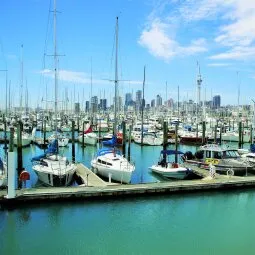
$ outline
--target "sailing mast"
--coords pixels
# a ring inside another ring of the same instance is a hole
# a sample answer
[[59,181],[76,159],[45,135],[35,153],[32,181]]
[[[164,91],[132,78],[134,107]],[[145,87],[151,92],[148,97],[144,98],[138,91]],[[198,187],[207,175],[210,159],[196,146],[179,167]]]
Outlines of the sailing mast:
[[117,133],[117,105],[118,87],[118,15],[116,18],[116,43],[115,60],[115,81],[114,79],[115,85],[115,92],[114,109],[114,120],[113,135],[116,135]]
[[57,138],[57,84],[57,66],[58,62],[57,53],[57,46],[56,29],[56,13],[57,15],[56,6],[56,0],[54,0],[54,76],[55,94],[54,110],[55,116],[55,124],[54,122],[55,128],[55,138]]

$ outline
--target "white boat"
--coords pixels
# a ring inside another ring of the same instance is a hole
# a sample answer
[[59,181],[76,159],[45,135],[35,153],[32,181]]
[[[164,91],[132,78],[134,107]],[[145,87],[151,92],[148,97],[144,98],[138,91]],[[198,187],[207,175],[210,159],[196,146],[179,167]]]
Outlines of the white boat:
[[7,166],[5,161],[3,161],[0,157],[0,188],[6,187],[7,183]]
[[216,172],[220,174],[228,174],[242,176],[247,174],[247,172],[254,172],[254,167],[247,161],[242,158],[236,149],[231,148],[228,146],[222,146],[215,144],[207,144],[199,147],[199,149],[194,155],[190,152],[186,152],[184,155],[186,163],[195,163],[208,170],[211,164],[215,166]]
[[96,156],[91,162],[92,169],[94,173],[98,174],[106,178],[111,179],[118,182],[127,184],[131,182],[132,173],[134,172],[135,168],[134,164],[131,163],[125,158],[115,149],[103,148],[98,151]]
[[118,31],[118,16],[116,22],[116,51],[115,74],[115,100],[114,115],[113,138],[110,140],[104,142],[108,145],[112,145],[113,147],[112,149],[106,148],[99,149],[95,158],[91,160],[91,165],[94,172],[102,176],[113,180],[122,183],[130,183],[132,174],[135,170],[135,166],[124,157],[120,153],[116,151],[115,146],[117,142],[117,97],[118,91],[117,93],[118,84],[117,51],[118,47],[117,43]]
[[[158,146],[163,144],[163,138],[161,137],[157,137],[156,133],[148,132],[147,132],[143,134],[143,145]],[[138,144],[141,144],[142,142],[141,132],[140,134],[135,136],[134,138],[134,142]]]
[[[35,137],[36,128],[34,128],[32,132],[32,134],[30,134],[26,132],[22,132],[21,139],[22,143],[22,147],[24,147],[29,146],[34,139]],[[14,137],[13,142],[16,147],[18,143],[17,138],[17,133],[14,133]]]
[[44,154],[32,158],[33,165],[32,168],[37,175],[39,180],[44,184],[48,186],[66,186],[70,185],[73,179],[73,175],[77,167],[74,163],[69,162],[67,158],[59,155],[58,152],[58,141],[56,138],[49,146],[49,147]]
[[160,161],[156,164],[151,166],[150,169],[154,172],[158,174],[168,178],[179,179],[183,179],[187,178],[190,174],[192,170],[189,168],[185,167],[178,163],[173,162],[173,159],[171,162],[169,157],[166,156],[176,155],[174,154],[183,155],[183,153],[178,151],[170,150],[162,150],[161,152],[161,156]]
[[69,142],[69,138],[66,136],[62,134],[59,133],[55,134],[57,133],[53,134],[47,138],[49,143],[53,142],[57,137],[58,141],[58,146],[61,147],[65,147],[67,146]]
[[98,136],[93,132],[92,133],[92,129],[90,125],[85,132],[84,130],[84,133],[80,135],[79,134],[78,140],[81,144],[83,141],[83,136],[84,138],[84,144],[91,145],[95,146],[96,145],[98,140]]

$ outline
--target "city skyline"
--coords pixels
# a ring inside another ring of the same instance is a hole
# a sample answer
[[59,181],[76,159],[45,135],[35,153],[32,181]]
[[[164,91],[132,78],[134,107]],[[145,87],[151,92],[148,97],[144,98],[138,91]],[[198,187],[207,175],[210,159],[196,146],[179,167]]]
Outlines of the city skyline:
[[[91,94],[102,98],[103,93],[110,104],[114,90],[114,83],[110,81],[114,79],[114,56],[113,51],[116,16],[119,16],[119,93],[123,98],[127,92],[131,93],[142,89],[143,79],[143,69],[146,65],[145,98],[150,101],[154,99],[157,94],[161,96],[164,102],[167,98],[176,100],[179,88],[180,101],[189,100],[197,101],[197,95],[198,63],[202,79],[200,95],[200,100],[212,100],[214,95],[220,95],[222,105],[233,104],[253,104],[255,77],[254,73],[255,43],[255,3],[248,0],[233,0],[223,1],[200,0],[178,1],[174,0],[148,1],[117,0],[106,1],[86,1],[78,0],[74,2],[63,0],[57,2],[57,44],[59,75],[59,87],[58,94],[59,100],[66,99],[66,90],[68,94],[68,102],[89,100]],[[21,85],[23,89],[23,106],[25,103],[25,95],[28,94],[28,101],[30,107],[43,106],[45,100],[52,101],[54,96],[53,57],[53,19],[52,15],[53,5],[53,0],[28,0],[24,2],[16,0],[9,1],[3,0],[0,4],[2,12],[0,19],[0,82],[2,90],[0,108],[5,109],[5,88],[7,80],[7,91],[10,84],[12,106],[19,106]]]

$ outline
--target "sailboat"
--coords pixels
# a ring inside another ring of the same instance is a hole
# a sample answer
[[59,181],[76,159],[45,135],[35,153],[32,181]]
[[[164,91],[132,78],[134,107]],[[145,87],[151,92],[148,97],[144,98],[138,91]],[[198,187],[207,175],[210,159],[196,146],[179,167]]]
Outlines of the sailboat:
[[108,145],[112,145],[112,148],[103,148],[99,149],[95,157],[91,162],[92,170],[99,175],[104,176],[102,177],[108,178],[121,183],[130,183],[131,181],[132,173],[134,172],[135,168],[134,164],[130,163],[121,153],[120,151],[117,151],[115,147],[117,139],[116,132],[117,134],[117,100],[118,78],[118,16],[116,19],[116,41],[115,64],[115,85],[114,116],[113,137],[111,141],[107,141]]
[[[40,181],[46,185],[53,186],[67,186],[71,183],[73,179],[73,175],[77,167],[74,163],[69,162],[67,158],[59,155],[58,147],[59,147],[57,135],[57,121],[55,121],[55,139],[50,143],[49,147],[44,154],[32,158],[33,165],[32,168],[36,173]],[[54,57],[55,61],[55,66],[54,70],[55,74],[55,117],[57,112],[57,63],[56,38],[56,30],[54,40],[55,47]],[[54,19],[56,24],[56,0],[54,2]]]

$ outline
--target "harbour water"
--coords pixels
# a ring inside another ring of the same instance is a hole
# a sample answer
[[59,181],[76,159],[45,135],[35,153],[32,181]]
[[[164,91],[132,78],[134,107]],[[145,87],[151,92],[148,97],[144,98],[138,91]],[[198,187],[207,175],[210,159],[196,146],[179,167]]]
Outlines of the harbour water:
[[[255,226],[253,215],[255,208],[255,192],[251,190],[239,190],[226,192],[212,192],[189,194],[131,198],[84,202],[76,202],[35,205],[26,205],[10,210],[0,208],[0,254],[133,254],[252,254],[255,247],[252,234]],[[132,183],[140,183],[164,181],[151,173],[148,167],[158,160],[161,147],[142,147],[132,144],[131,155],[136,164],[136,170],[132,179]],[[31,180],[27,186],[38,185],[36,176],[31,169],[31,158],[42,151],[32,144],[30,147],[23,149],[23,160],[24,166],[31,174]],[[76,160],[88,166],[97,148],[88,146],[83,150],[80,145],[76,143]],[[63,149],[63,153],[71,159],[71,143],[68,147]],[[185,146],[180,146],[180,150],[186,151],[190,150],[194,151],[195,147]]]

